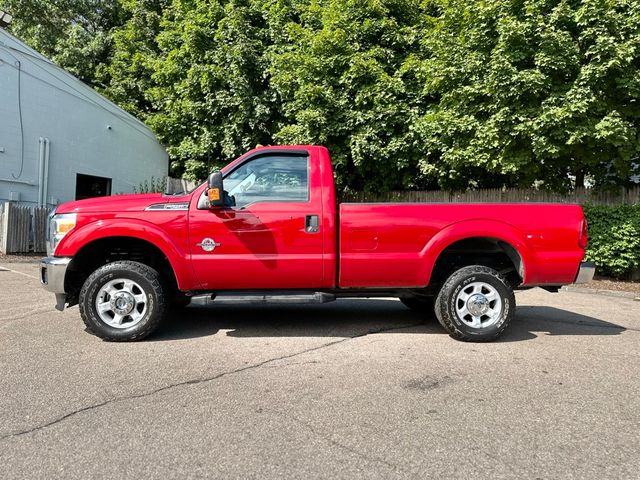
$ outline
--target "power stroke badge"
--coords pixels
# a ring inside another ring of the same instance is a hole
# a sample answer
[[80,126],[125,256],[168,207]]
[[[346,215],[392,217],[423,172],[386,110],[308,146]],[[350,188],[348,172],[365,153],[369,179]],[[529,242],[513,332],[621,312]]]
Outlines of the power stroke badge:
[[206,252],[210,252],[214,250],[217,247],[221,246],[221,244],[210,238],[206,238],[196,245],[200,247]]

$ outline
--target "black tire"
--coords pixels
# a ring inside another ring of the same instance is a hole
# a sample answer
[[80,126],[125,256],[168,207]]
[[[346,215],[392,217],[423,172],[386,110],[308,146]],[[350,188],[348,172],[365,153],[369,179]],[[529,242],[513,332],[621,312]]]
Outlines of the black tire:
[[400,297],[400,301],[407,307],[416,312],[427,316],[429,318],[435,317],[434,302],[434,297],[428,296],[407,296],[405,297]]
[[481,342],[493,341],[501,335],[511,322],[515,313],[515,297],[512,287],[506,278],[493,269],[483,266],[475,265],[461,268],[453,273],[445,282],[436,298],[435,311],[439,322],[453,338],[464,341]]
[[[166,315],[168,303],[164,287],[157,271],[146,265],[131,261],[119,261],[104,265],[92,273],[85,281],[79,296],[79,307],[81,316],[88,330],[95,335],[107,341],[133,341],[145,338],[157,328]],[[117,295],[126,296],[129,291],[134,292],[127,297],[133,304],[126,304],[126,299],[122,302],[132,308],[131,315],[120,315],[122,326],[116,327],[108,324],[101,316],[108,318],[112,315],[115,319],[117,311],[115,306],[105,313],[98,312],[96,301],[99,293],[105,300],[104,305],[115,300]],[[112,295],[103,291],[114,281],[116,287],[110,287],[116,294]],[[134,286],[127,290],[121,279],[125,280]],[[142,299],[138,302],[133,298],[133,294]],[[133,316],[137,316],[137,320],[133,320]],[[127,327],[127,323],[133,326]]]

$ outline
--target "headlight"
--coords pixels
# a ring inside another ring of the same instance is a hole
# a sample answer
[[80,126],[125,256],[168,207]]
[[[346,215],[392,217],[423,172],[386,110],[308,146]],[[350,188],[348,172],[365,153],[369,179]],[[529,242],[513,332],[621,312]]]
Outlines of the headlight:
[[55,214],[50,217],[49,226],[47,250],[48,255],[54,255],[56,247],[65,235],[75,227],[76,223],[76,213],[71,213],[69,214]]

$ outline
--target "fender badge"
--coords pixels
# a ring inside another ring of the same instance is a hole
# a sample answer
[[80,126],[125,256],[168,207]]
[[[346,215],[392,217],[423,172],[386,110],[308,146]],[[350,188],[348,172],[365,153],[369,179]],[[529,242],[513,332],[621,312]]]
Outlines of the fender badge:
[[221,244],[214,241],[214,240],[210,238],[206,238],[202,240],[202,242],[197,244],[197,246],[201,247],[205,252],[210,252],[214,250],[217,247],[221,246]]

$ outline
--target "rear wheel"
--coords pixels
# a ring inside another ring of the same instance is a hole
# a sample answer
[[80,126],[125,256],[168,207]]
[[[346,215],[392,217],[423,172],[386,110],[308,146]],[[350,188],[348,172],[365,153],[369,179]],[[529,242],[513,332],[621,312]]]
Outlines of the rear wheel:
[[496,271],[487,267],[476,265],[461,268],[452,274],[443,285],[436,299],[435,309],[438,320],[451,336],[459,340],[479,342],[485,342],[494,340],[500,336],[508,326],[515,314],[515,298],[513,290],[507,279]]
[[167,302],[165,291],[157,271],[147,265],[130,261],[119,261],[102,266],[88,277],[81,290],[79,300],[80,314],[88,330],[100,338],[111,341],[131,341],[143,339],[156,329],[166,314]]

